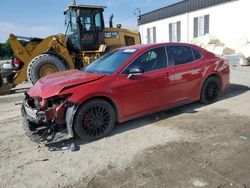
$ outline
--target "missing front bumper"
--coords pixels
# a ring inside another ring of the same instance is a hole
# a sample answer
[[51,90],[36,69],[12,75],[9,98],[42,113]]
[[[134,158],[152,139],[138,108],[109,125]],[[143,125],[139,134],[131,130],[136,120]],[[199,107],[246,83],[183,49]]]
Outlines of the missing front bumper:
[[56,108],[43,111],[39,111],[28,106],[28,104],[24,101],[23,106],[22,104],[21,110],[23,118],[23,127],[27,136],[29,136],[33,141],[37,142],[50,141],[48,142],[54,141],[54,138],[66,136],[69,138],[74,136],[73,130],[73,126],[74,116],[76,112],[78,107],[75,105],[73,105],[64,110],[65,113],[61,114],[60,118],[56,119],[58,114],[56,114]]

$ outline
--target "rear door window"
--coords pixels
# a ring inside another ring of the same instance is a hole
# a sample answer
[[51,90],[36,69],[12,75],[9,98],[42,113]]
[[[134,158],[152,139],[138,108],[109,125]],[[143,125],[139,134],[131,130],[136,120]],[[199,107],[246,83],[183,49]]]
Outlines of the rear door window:
[[168,55],[170,56],[171,60],[173,63],[173,65],[180,65],[190,63],[194,61],[195,60],[194,57],[193,52],[191,47],[185,46],[175,45],[177,46],[168,46]]
[[197,50],[193,49],[193,52],[195,60],[197,60],[201,59],[202,56]]

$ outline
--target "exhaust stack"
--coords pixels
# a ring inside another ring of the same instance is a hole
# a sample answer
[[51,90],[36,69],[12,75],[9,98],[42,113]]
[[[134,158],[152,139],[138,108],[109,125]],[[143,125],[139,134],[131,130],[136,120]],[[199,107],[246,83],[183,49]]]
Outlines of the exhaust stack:
[[110,16],[109,23],[109,27],[112,28],[113,28],[113,19],[114,15],[113,14]]

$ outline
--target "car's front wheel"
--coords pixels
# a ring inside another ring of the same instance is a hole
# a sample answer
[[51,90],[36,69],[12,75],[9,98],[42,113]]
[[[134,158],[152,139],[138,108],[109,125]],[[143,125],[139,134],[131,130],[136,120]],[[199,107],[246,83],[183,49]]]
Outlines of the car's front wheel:
[[203,85],[201,92],[200,102],[204,104],[210,104],[216,102],[218,98],[220,91],[220,86],[218,78],[214,77],[209,77],[205,82]]
[[90,101],[89,101],[82,105],[76,113],[73,127],[74,131],[81,139],[86,140],[95,140],[100,139],[108,135],[112,130],[114,126],[115,122],[115,113],[114,109],[111,104],[104,100],[100,99],[95,99]]

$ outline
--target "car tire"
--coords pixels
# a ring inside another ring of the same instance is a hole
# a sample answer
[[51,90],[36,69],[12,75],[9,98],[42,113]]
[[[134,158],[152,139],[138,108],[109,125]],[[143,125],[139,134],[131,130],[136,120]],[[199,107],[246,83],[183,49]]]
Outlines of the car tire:
[[111,104],[104,100],[100,99],[95,99],[90,101],[89,101],[82,105],[76,113],[74,122],[73,127],[74,133],[82,139],[84,140],[91,141],[95,140],[100,139],[110,134],[115,124],[116,117],[114,109]]
[[214,77],[209,77],[204,83],[201,92],[200,102],[204,104],[210,104],[216,102],[220,93],[220,86],[218,78]]
[[41,54],[33,59],[29,64],[28,68],[27,69],[27,75],[28,81],[34,85],[40,78],[48,74],[56,72],[63,71],[68,69],[64,62],[60,59],[54,55],[48,54]]

